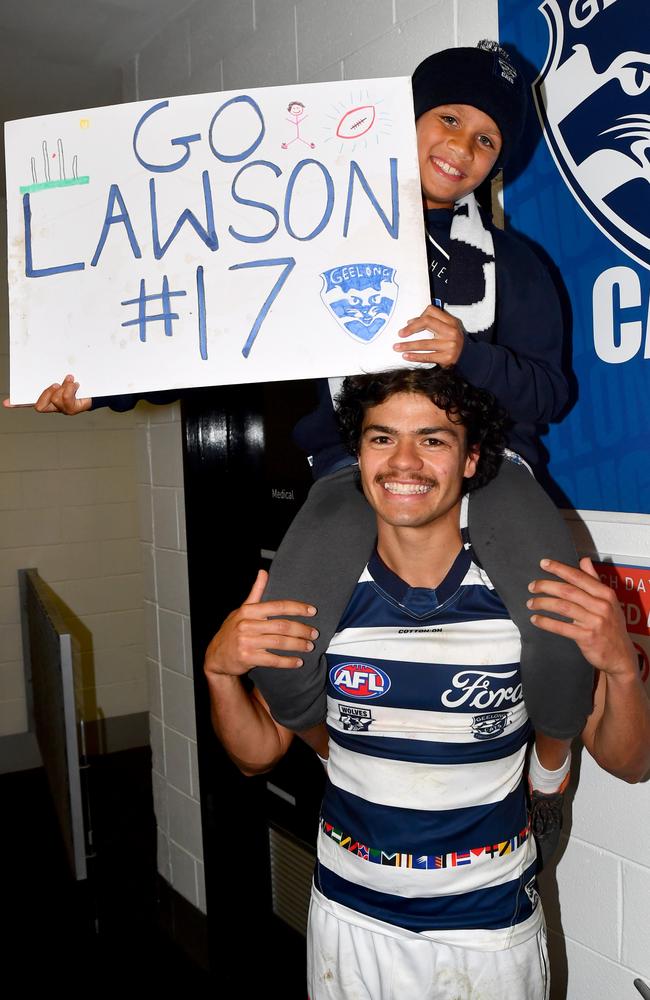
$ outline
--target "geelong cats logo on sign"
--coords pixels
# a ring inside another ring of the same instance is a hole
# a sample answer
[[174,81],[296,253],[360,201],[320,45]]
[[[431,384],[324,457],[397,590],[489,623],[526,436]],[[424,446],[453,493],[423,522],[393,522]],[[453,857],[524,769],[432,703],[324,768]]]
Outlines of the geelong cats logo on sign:
[[537,109],[549,147],[565,181],[584,210],[611,241],[644,266],[650,268],[650,5],[647,0],[543,0],[539,8],[547,20],[550,35],[547,61],[533,88]]
[[356,263],[336,267],[322,273],[324,281],[321,297],[325,305],[341,326],[354,338],[365,343],[373,341],[386,325],[392,313],[398,293],[398,287],[395,281],[395,269],[381,263]]

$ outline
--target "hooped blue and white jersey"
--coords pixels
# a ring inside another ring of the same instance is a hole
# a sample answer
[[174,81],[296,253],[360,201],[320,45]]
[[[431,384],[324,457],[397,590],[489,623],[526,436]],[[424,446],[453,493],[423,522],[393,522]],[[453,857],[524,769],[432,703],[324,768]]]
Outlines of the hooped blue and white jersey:
[[531,729],[522,697],[519,633],[486,575],[472,559],[471,548],[463,548],[442,584],[435,590],[409,587],[374,554],[360,579],[327,652],[330,758],[319,832],[315,887],[334,904],[354,910],[362,923],[383,922],[386,932],[416,932],[436,940],[487,951],[510,947],[536,934],[543,919],[535,885],[536,849],[529,832],[523,773]]

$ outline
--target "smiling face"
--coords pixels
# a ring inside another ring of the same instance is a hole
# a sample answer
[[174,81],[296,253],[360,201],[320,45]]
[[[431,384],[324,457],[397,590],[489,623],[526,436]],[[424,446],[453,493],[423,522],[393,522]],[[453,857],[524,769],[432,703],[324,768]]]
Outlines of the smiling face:
[[492,118],[473,106],[459,104],[438,106],[422,114],[416,122],[418,153],[422,192],[426,208],[452,208],[455,202],[476,189],[491,172],[502,148],[502,140],[500,130]]
[[364,494],[377,515],[380,533],[387,528],[417,528],[436,523],[458,532],[458,514],[464,479],[475,475],[479,451],[468,453],[465,427],[454,422],[426,396],[420,393],[399,392],[392,395],[382,403],[367,410],[364,417],[359,453],[359,466]]

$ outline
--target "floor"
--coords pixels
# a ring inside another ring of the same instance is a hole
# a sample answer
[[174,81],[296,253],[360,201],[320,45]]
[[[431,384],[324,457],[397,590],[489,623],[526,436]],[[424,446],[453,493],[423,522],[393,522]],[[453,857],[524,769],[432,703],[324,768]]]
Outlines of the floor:
[[71,876],[43,768],[0,776],[2,819],[0,827],[0,856],[4,859],[2,879],[2,969],[3,995],[9,999],[39,986],[63,987],[75,995],[94,983],[97,992],[129,994],[135,985],[164,989],[166,996],[177,988],[194,998],[220,995],[211,977],[191,962],[157,926],[156,834],[151,795],[151,762],[148,747],[94,758],[88,775],[96,855],[87,882],[76,882]]

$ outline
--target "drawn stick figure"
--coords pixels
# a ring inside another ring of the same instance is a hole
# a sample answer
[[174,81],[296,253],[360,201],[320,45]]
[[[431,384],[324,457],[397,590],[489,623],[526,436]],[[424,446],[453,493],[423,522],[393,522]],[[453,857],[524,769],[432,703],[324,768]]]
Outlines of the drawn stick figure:
[[313,149],[315,148],[315,143],[302,138],[300,134],[300,126],[306,117],[304,104],[299,101],[291,101],[286,109],[291,117],[287,119],[296,128],[296,135],[291,139],[281,143],[281,149],[287,149],[294,141],[299,141]]

